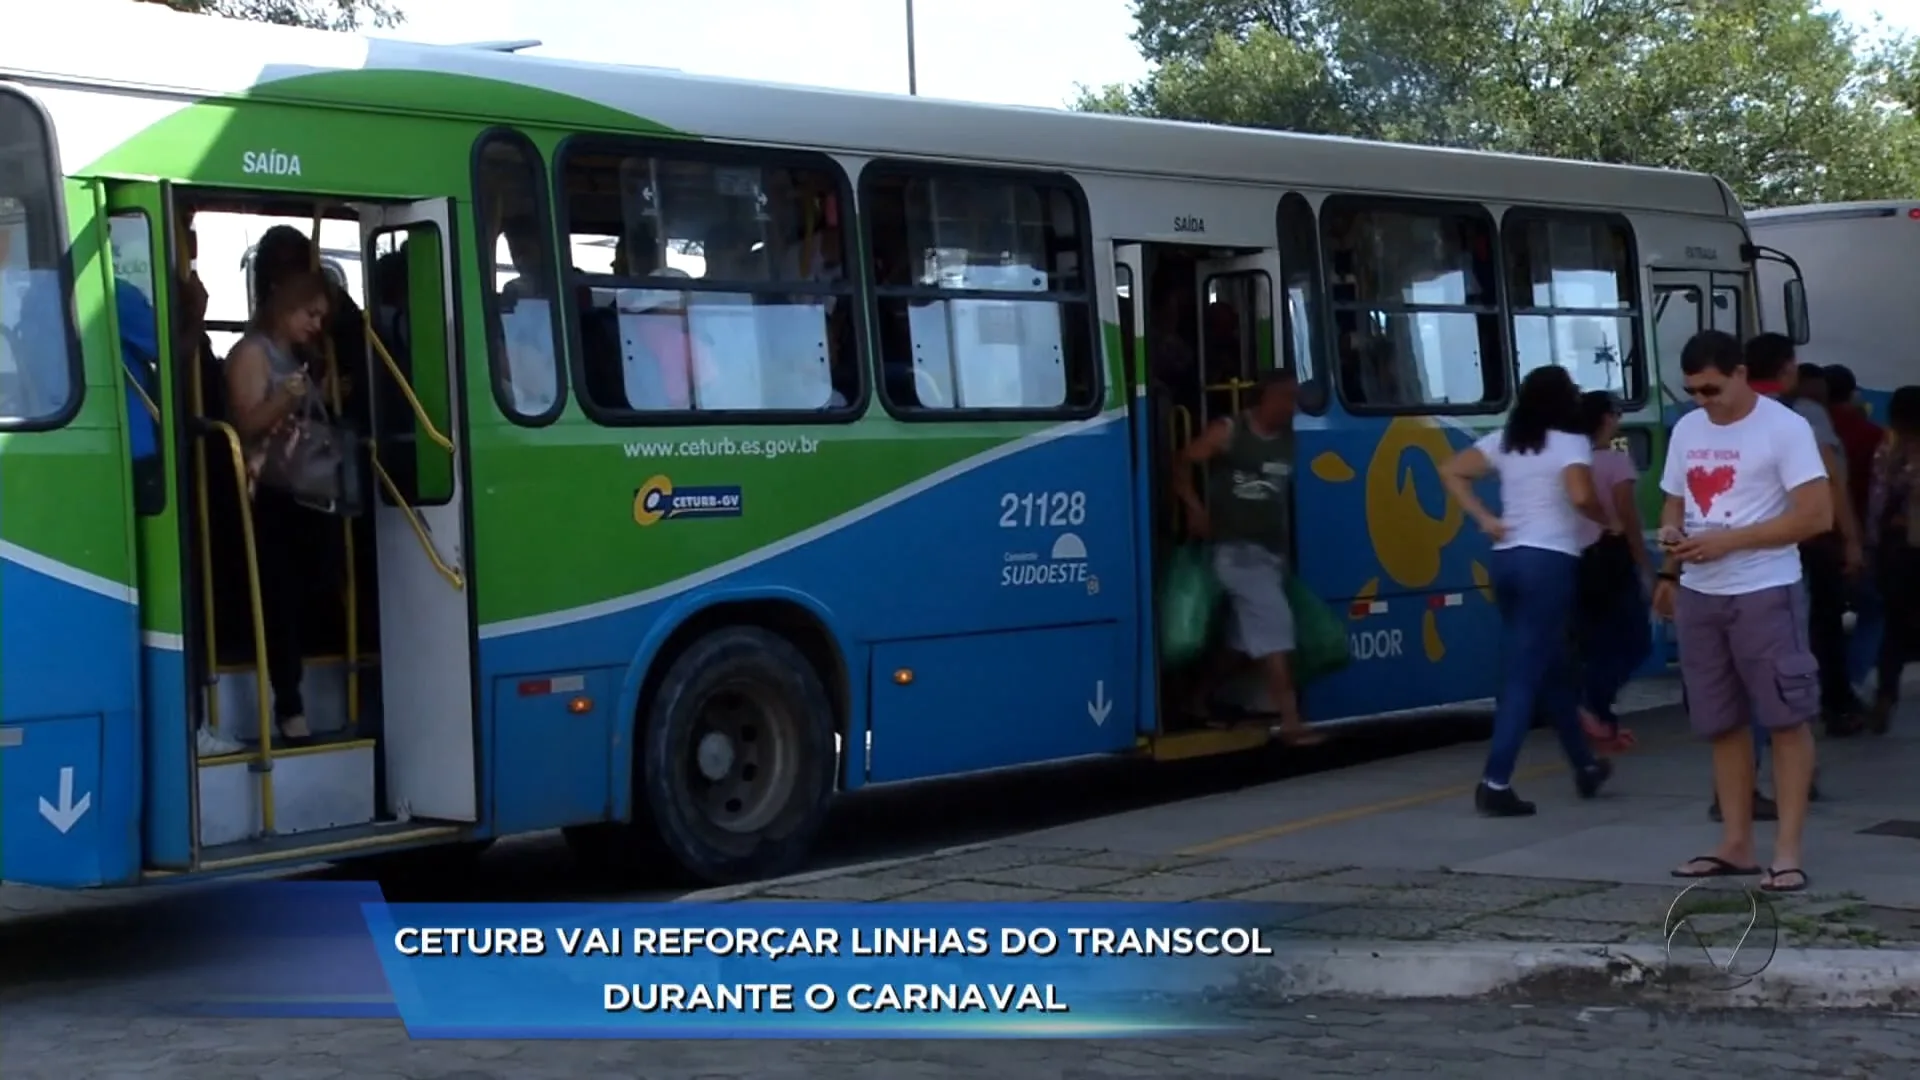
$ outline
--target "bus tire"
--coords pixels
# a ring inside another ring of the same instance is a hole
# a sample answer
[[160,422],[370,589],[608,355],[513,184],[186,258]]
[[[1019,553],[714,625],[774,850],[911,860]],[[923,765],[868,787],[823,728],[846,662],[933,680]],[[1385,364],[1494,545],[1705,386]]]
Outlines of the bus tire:
[[795,869],[806,858],[824,822],[835,785],[835,711],[820,677],[802,653],[784,637],[757,626],[737,626],[717,630],[695,641],[672,662],[647,710],[636,796],[663,848],[686,872],[710,885],[726,885],[772,877]]

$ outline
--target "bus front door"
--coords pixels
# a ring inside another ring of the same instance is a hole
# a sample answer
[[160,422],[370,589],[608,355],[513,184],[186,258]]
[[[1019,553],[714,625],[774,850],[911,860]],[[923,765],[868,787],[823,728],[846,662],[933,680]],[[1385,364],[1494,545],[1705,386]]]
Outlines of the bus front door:
[[121,376],[107,229],[97,185],[62,181],[52,120],[40,103],[22,89],[0,83],[0,880],[57,888],[129,883],[139,875],[139,628],[132,542],[127,388]]
[[212,695],[201,693],[214,656],[209,638],[188,631],[194,617],[205,619],[213,566],[196,558],[211,551],[200,544],[208,519],[193,512],[206,500],[207,454],[228,456],[230,446],[219,433],[201,429],[202,400],[219,389],[202,385],[204,369],[197,339],[180,353],[187,335],[179,330],[176,282],[187,280],[192,270],[189,245],[178,241],[186,224],[175,215],[171,185],[144,181],[107,181],[102,188],[122,375],[140,386],[126,392],[129,425],[151,425],[154,448],[150,462],[133,437],[133,534],[140,607],[142,862],[147,869],[186,870],[195,865],[199,849],[196,726],[219,719],[209,709]]
[[[1197,427],[1202,428],[1224,417],[1236,416],[1253,404],[1253,393],[1262,375],[1275,368],[1277,360],[1273,297],[1275,284],[1283,279],[1278,251],[1264,250],[1223,258],[1205,259],[1194,265],[1199,318],[1199,362],[1202,386]],[[1252,715],[1269,716],[1277,711],[1266,689],[1266,681],[1257,670],[1248,669],[1217,691],[1213,699]],[[1265,736],[1265,721],[1245,726],[1246,737]],[[1211,501],[1216,493],[1206,489],[1202,497]],[[1288,558],[1290,567],[1298,567],[1298,558]],[[1298,546],[1289,538],[1290,556]]]
[[[1159,702],[1160,666],[1157,606],[1162,569],[1173,539],[1164,532],[1168,515],[1166,490],[1171,418],[1167,399],[1150,381],[1145,353],[1146,313],[1146,281],[1144,249],[1141,244],[1115,243],[1112,251],[1115,319],[1120,331],[1118,363],[1127,388],[1135,473],[1133,519],[1135,534],[1140,538],[1136,583],[1139,634],[1136,688],[1138,702]],[[1135,722],[1138,734],[1149,736],[1161,731],[1164,709],[1142,707]]]
[[396,817],[466,823],[478,820],[473,624],[465,547],[466,496],[463,473],[453,276],[450,268],[452,201],[432,200],[399,206],[358,206],[362,227],[371,374],[375,387],[375,481],[378,488],[369,501],[375,519],[381,652],[382,729],[388,812]]

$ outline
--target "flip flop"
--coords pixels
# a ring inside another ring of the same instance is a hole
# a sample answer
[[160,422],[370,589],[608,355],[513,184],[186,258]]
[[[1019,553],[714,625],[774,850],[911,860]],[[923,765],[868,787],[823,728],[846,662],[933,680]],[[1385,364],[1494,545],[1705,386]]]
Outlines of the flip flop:
[[[1730,877],[1759,876],[1769,872],[1757,866],[1742,867],[1716,856],[1708,855],[1691,859],[1681,868],[1671,872],[1672,877],[1682,879],[1700,879]],[[1703,872],[1688,872],[1685,867],[1703,863],[1708,868]]]
[[[1775,870],[1771,868],[1765,872],[1765,876],[1759,887],[1762,891],[1772,893],[1795,893],[1804,891],[1810,885],[1810,880],[1804,871],[1796,867]],[[1778,884],[1782,877],[1797,877],[1797,883],[1783,886]]]

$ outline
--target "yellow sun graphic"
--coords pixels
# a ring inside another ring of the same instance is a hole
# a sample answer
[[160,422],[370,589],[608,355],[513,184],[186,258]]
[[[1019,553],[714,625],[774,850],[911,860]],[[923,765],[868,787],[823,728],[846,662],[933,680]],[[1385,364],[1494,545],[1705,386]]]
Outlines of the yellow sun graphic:
[[[1386,576],[1401,588],[1418,589],[1430,586],[1440,574],[1442,551],[1460,532],[1464,518],[1462,507],[1450,500],[1438,519],[1422,508],[1415,488],[1412,467],[1404,461],[1408,453],[1423,455],[1436,469],[1454,453],[1443,429],[1426,418],[1400,417],[1391,422],[1374,450],[1364,478],[1367,537]],[[1349,483],[1357,478],[1356,470],[1332,450],[1317,455],[1308,465],[1314,477],[1329,483]],[[1430,662],[1437,662],[1446,654],[1435,612],[1431,607],[1422,614],[1423,651]],[[1475,587],[1485,599],[1493,600],[1488,570],[1476,560],[1470,567]],[[1356,590],[1356,601],[1363,603],[1378,595],[1382,580],[1372,577]],[[1349,619],[1361,617],[1350,610]]]

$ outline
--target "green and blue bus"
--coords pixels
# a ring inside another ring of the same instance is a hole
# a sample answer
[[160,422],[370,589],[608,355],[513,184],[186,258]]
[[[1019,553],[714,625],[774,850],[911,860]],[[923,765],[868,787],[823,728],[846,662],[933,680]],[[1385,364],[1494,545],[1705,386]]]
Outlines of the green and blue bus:
[[[1754,326],[1754,249],[1728,186],[1704,175],[752,83],[221,21],[112,0],[10,28],[0,50],[0,880],[72,889],[270,868],[559,829],[593,859],[664,856],[706,882],[749,880],[799,866],[836,792],[1107,754],[1173,759],[1253,749],[1272,737],[1257,692],[1225,689],[1243,723],[1190,724],[1157,651],[1156,585],[1183,532],[1165,489],[1180,444],[1275,365],[1299,375],[1296,571],[1348,624],[1352,664],[1305,690],[1308,719],[1324,725],[1490,697],[1497,664],[1485,545],[1442,494],[1434,465],[1501,418],[1521,372],[1551,362],[1629,403],[1629,443],[1644,464],[1658,459],[1662,361],[1703,325]],[[276,745],[264,675],[263,608],[238,436],[222,420],[220,358],[251,312],[252,246],[270,223],[294,223],[359,310],[328,345],[373,488],[362,514],[327,519],[304,646],[312,745]]]

